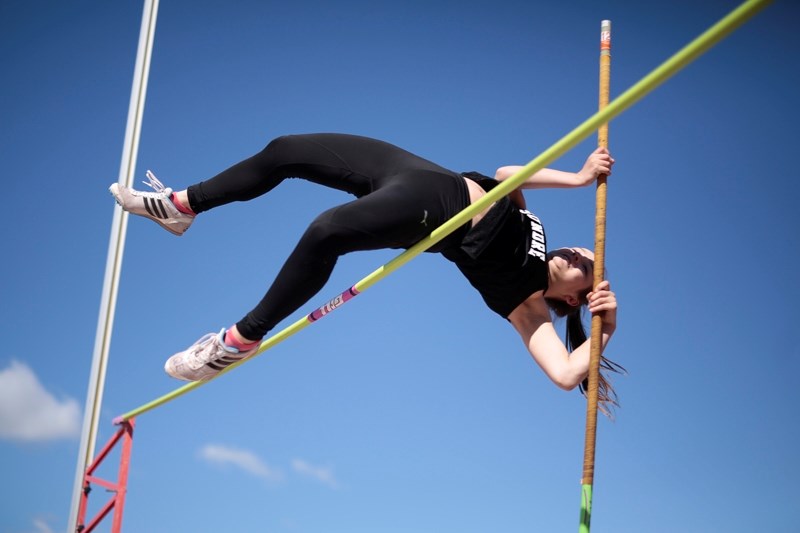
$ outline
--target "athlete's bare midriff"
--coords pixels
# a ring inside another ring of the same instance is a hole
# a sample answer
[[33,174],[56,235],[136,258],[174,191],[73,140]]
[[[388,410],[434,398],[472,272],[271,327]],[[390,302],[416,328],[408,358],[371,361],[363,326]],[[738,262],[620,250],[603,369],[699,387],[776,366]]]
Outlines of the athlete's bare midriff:
[[[472,180],[463,177],[466,183],[469,191],[470,204],[474,203],[487,194],[482,187]],[[475,227],[495,203],[493,203],[477,214],[472,219],[472,227]]]

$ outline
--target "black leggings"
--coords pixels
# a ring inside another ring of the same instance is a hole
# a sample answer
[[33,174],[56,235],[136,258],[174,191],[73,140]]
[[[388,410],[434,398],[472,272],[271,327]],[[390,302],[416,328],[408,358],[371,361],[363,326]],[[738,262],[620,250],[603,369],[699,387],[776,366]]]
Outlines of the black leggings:
[[[258,340],[317,293],[327,281],[339,256],[355,251],[389,248],[407,248],[418,242],[469,204],[468,188],[461,176],[395,146],[370,138],[337,134],[312,134],[278,137],[258,154],[235,165],[212,178],[188,188],[189,204],[196,214],[235,201],[246,201],[266,193],[288,177],[296,177],[353,194],[357,199],[324,212],[312,222],[283,266],[274,282],[258,305],[236,324],[240,334],[251,340]],[[467,228],[466,224],[428,251],[435,252],[459,244]]]

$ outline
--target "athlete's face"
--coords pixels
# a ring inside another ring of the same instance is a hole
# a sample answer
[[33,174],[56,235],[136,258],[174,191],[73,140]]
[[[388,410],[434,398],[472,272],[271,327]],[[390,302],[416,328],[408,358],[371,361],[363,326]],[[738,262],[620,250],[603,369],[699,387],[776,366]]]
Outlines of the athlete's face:
[[575,247],[557,249],[547,253],[550,259],[548,264],[551,284],[548,290],[548,296],[564,300],[571,305],[579,305],[579,297],[592,287],[593,279],[594,253],[586,248]]

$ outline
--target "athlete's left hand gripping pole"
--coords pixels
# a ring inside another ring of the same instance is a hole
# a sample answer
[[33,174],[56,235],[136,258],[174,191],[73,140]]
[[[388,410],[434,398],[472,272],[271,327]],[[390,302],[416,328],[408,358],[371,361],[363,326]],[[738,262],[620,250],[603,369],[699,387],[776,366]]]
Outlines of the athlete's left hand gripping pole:
[[[590,529],[597,421],[599,370],[602,353],[602,317],[594,314],[591,323],[590,359],[587,395],[587,408],[581,507],[579,533],[588,533]],[[595,253],[593,289],[604,280],[604,272],[607,190],[607,175],[598,177],[596,190]],[[611,34],[611,22],[605,19],[601,24],[600,57],[599,109],[603,110],[609,103],[610,84]],[[598,130],[598,148],[608,148],[608,123],[604,123]]]

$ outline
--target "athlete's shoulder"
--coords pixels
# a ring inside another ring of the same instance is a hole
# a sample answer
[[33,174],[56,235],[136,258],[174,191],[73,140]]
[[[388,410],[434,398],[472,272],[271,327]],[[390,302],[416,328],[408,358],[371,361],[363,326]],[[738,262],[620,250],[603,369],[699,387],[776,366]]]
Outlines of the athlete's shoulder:
[[552,322],[551,314],[544,297],[544,290],[540,290],[531,294],[516,307],[507,317],[509,321],[519,332],[536,330],[542,323]]

